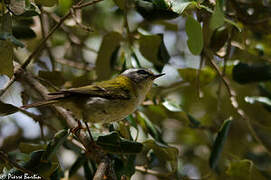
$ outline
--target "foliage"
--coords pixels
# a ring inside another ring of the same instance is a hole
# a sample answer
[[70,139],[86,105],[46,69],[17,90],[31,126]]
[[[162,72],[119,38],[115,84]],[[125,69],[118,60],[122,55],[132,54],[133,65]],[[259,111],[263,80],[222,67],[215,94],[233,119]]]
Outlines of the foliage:
[[[0,0],[0,169],[4,180],[10,174],[19,176],[25,173],[34,174],[46,179],[91,179],[103,173],[103,178],[114,179],[148,179],[148,176],[154,176],[158,179],[264,179],[271,179],[271,124],[270,120],[271,104],[271,48],[270,41],[271,17],[270,13],[271,1],[229,0],[230,1],[217,0],[87,0]],[[23,110],[20,106],[41,100],[47,92],[86,85],[114,77],[125,70],[134,67],[150,68],[154,73],[164,72],[166,75],[158,79],[142,105],[124,120],[107,124],[91,124],[79,132],[86,134],[82,137],[67,120],[71,117],[56,107],[47,107],[28,110]],[[106,171],[102,173],[100,167],[104,164],[108,165]],[[92,134],[94,145],[87,130]]]

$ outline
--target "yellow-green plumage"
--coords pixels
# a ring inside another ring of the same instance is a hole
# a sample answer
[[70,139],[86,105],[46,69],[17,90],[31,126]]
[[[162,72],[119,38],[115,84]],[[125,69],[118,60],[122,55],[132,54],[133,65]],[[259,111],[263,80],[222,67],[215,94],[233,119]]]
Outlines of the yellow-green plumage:
[[67,109],[71,110],[76,117],[76,118],[91,122],[100,122],[102,123],[115,121],[120,120],[124,118],[136,110],[137,106],[141,104],[145,97],[148,91],[149,91],[156,76],[149,71],[145,70],[140,71],[146,71],[145,74],[136,73],[140,70],[132,69],[130,69],[113,79],[96,83],[94,84],[77,88],[73,88],[52,93],[49,94],[51,97],[47,100],[32,104],[23,106],[25,108],[41,106],[51,104],[57,104],[62,106]]

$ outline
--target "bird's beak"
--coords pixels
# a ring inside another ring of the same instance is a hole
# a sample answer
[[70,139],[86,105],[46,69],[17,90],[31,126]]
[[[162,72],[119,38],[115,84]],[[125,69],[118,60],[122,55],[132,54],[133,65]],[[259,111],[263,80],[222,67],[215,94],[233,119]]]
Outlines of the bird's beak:
[[152,80],[153,78],[153,80],[162,76],[166,74],[164,73],[160,73],[162,74],[153,75]]

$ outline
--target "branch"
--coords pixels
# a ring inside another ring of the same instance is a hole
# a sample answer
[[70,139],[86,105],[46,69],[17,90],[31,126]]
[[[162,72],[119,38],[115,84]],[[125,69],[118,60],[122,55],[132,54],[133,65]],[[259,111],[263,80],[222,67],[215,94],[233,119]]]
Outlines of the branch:
[[[111,166],[110,159],[107,157],[103,159],[98,166],[97,170],[93,179],[94,180],[100,180],[109,179],[116,180],[117,178],[114,172],[115,171],[108,172],[108,170],[111,170]],[[109,176],[108,178],[106,175],[107,173]]]
[[56,59],[56,63],[57,62],[61,64],[69,66],[75,68],[87,71],[89,71],[93,70],[94,66],[95,65],[82,63],[81,62],[77,62],[63,58],[60,59]]
[[[22,64],[19,69],[21,69],[25,70],[27,66],[31,63],[32,59],[37,55],[44,46],[46,43],[46,42],[53,34],[62,24],[71,14],[72,10],[70,10],[70,11],[60,18],[59,22],[55,25],[47,35],[45,38],[43,38],[35,49]],[[14,74],[10,80],[0,92],[0,98],[4,93],[15,81],[18,74],[17,69],[14,73]],[[73,11],[74,10],[82,8],[88,6],[92,5],[101,1],[104,1],[102,0],[95,0],[93,1],[84,3],[83,5],[80,0],[79,4],[72,6]]]
[[163,178],[167,178],[172,174],[170,173],[162,173],[158,171],[153,170],[145,168],[144,166],[137,166],[136,165],[135,170],[140,172],[149,174],[159,177]]
[[[86,150],[86,156],[89,158],[93,159],[98,163],[100,162],[99,169],[98,167],[97,173],[99,174],[108,172],[108,168],[110,171],[110,166],[105,166],[107,167],[107,171],[105,172],[103,169],[104,165],[102,164],[109,164],[110,165],[110,160],[108,156],[95,144],[91,141],[90,141],[89,137],[86,133],[81,131],[77,131],[76,135]],[[44,86],[38,81],[29,73],[28,73],[21,69],[20,74],[21,80],[24,81],[33,87],[44,99],[48,98],[48,94],[49,92],[45,86]],[[64,119],[69,127],[72,128],[77,127],[78,123],[76,119],[72,116],[71,112],[70,112],[60,106],[54,105],[49,106],[58,114],[60,118]],[[115,180],[113,171],[110,173],[108,173],[111,178]],[[98,178],[101,175],[97,175]]]
[[237,113],[246,123],[249,131],[255,140],[264,147],[265,151],[271,156],[271,153],[258,136],[254,129],[253,129],[252,125],[248,116],[239,106],[237,99],[236,100],[237,95],[235,91],[232,88],[228,79],[224,76],[223,77],[223,72],[221,72],[218,66],[214,61],[211,55],[207,52],[204,53],[204,54],[207,58],[213,67],[214,68],[224,84],[228,93],[229,93],[231,104],[236,111]]

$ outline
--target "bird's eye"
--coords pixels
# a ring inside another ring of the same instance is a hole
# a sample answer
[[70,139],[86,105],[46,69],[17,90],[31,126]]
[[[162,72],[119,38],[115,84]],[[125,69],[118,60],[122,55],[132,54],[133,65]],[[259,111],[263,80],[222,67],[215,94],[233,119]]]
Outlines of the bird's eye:
[[145,75],[149,75],[150,73],[148,71],[144,70],[138,70],[137,73],[140,74]]

